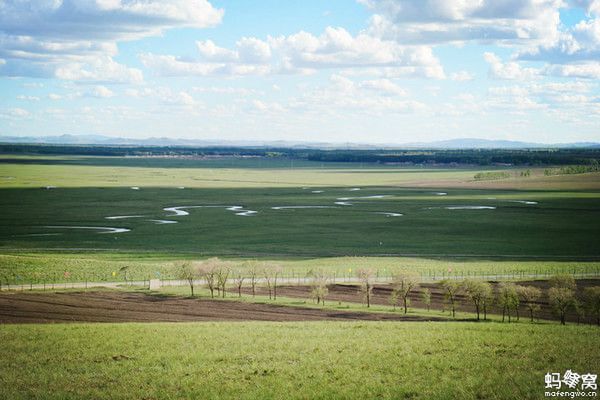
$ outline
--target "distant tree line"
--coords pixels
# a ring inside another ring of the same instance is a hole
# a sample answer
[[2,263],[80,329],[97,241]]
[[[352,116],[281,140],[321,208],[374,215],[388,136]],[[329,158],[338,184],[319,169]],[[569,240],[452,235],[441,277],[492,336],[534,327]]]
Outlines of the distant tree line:
[[[482,165],[559,166],[582,166],[586,168],[597,168],[600,158],[600,148],[552,149],[479,149],[449,150],[374,150],[332,150],[289,148],[213,146],[209,147],[174,146],[94,145],[7,144],[0,144],[0,154],[82,155],[86,156],[137,156],[141,157],[160,156],[185,157],[202,156],[250,156],[270,158],[284,158],[322,162],[413,165]],[[566,170],[560,173],[570,173]]]
[[590,148],[588,149],[568,149],[534,150],[471,149],[461,150],[418,150],[377,151],[373,150],[357,151],[352,150],[346,151],[316,151],[308,154],[307,160],[326,162],[355,162],[389,164],[433,164],[504,165],[524,165],[533,166],[556,165],[589,165],[600,160],[600,149]]

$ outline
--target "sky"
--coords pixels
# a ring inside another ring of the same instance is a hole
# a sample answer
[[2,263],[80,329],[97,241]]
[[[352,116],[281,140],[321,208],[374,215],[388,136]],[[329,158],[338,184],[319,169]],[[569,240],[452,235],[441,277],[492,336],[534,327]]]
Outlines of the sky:
[[0,0],[0,137],[93,134],[133,138],[161,137],[215,140],[276,140],[399,144],[463,138],[496,139],[546,143],[600,141],[600,0],[305,0],[296,2],[280,0]]

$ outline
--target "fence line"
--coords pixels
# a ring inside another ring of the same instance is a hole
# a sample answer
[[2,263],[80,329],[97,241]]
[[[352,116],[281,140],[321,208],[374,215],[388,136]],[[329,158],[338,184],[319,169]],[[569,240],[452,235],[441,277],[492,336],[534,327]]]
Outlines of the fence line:
[[[600,278],[600,266],[586,266],[585,268],[575,267],[569,270],[557,267],[536,269],[532,272],[503,268],[492,271],[475,270],[455,271],[443,271],[430,269],[423,271],[415,271],[420,277],[421,282],[434,282],[446,279],[463,280],[468,278],[492,281],[497,280],[532,280],[548,278],[556,274],[565,273],[573,275],[576,279],[589,278]],[[99,275],[93,274],[77,281],[75,277],[71,280],[58,282],[36,279],[24,279],[15,275],[11,280],[0,278],[0,290],[27,290],[40,289],[44,290],[69,289],[95,287],[101,286],[108,287],[136,286],[149,287],[151,277],[147,276],[138,279],[108,280],[110,279],[95,280]],[[300,272],[293,269],[286,271],[282,271],[278,276],[278,284],[306,284],[312,282],[313,278],[306,272]],[[353,283],[358,281],[355,271],[351,270],[344,271],[334,270],[327,279],[331,283]],[[393,271],[375,269],[373,281],[380,283],[390,282],[394,275]],[[189,282],[172,277],[159,277],[162,286],[184,286]],[[259,284],[264,284],[267,280],[262,276],[258,276],[255,281]],[[202,279],[198,279],[194,283],[199,286],[207,283]],[[228,278],[228,284],[233,283],[235,278]],[[244,281],[249,282],[250,277],[246,276]]]

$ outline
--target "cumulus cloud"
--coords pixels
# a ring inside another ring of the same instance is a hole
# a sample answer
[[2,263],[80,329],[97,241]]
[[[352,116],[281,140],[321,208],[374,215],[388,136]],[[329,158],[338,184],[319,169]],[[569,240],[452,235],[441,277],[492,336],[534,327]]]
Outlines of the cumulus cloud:
[[584,9],[588,15],[593,15],[600,16],[600,0],[572,0],[572,3],[576,6],[580,7]]
[[379,37],[396,40],[403,43],[440,43],[474,41],[484,42],[515,43],[527,41],[551,42],[558,34],[558,27],[560,22],[559,11],[563,0],[464,0],[458,1],[436,0],[358,0],[376,13],[371,20],[369,31]]
[[[519,112],[538,109],[546,109],[551,112],[560,113],[564,118],[568,114],[572,117],[576,114],[584,116],[590,113],[597,107],[598,98],[594,94],[598,85],[589,81],[573,81],[571,82],[554,82],[521,84],[517,86],[507,86],[489,87],[488,92],[488,99],[485,105],[491,109],[501,109]],[[567,108],[571,111],[566,113]]]
[[[355,81],[339,74],[333,74],[330,78],[328,85],[305,91],[301,96],[290,101],[289,108],[296,110],[326,114],[345,113],[349,112],[375,115],[392,114],[401,114],[419,112],[425,110],[426,106],[420,102],[400,97],[405,95],[404,91],[392,82],[380,80]],[[398,93],[390,97],[390,89]],[[389,90],[380,90],[384,86]]]
[[386,95],[403,96],[407,95],[407,91],[402,88],[393,82],[387,79],[377,79],[375,80],[367,80],[360,83],[359,86],[360,88],[369,90],[374,91],[380,94]]
[[473,75],[467,71],[462,71],[450,74],[450,79],[454,81],[460,81],[458,82],[466,81],[470,81],[474,79]]
[[169,76],[196,75],[200,76],[215,75],[257,75],[291,73],[309,74],[321,69],[334,68],[344,69],[363,68],[395,68],[401,73],[405,68],[404,75],[418,75],[426,77],[445,78],[442,66],[429,47],[423,46],[404,46],[392,41],[385,41],[364,33],[354,36],[344,29],[329,27],[319,36],[303,31],[288,36],[268,37],[266,41],[255,38],[243,38],[237,42],[234,50],[220,47],[210,40],[197,42],[198,56],[193,59],[168,55],[142,54],[140,57],[145,66],[152,69],[160,75]]
[[517,59],[522,60],[544,61],[548,64],[543,72],[550,75],[566,77],[575,77],[595,79],[600,78],[600,32],[600,18],[581,21],[561,34],[557,41],[548,45],[542,45],[522,51],[517,55]]
[[524,68],[518,62],[510,61],[503,63],[499,57],[493,53],[489,52],[484,52],[484,59],[489,65],[489,76],[494,79],[509,80],[527,80],[532,79],[538,76],[539,71],[533,68]]
[[215,8],[206,0],[172,0],[168,1],[148,0],[6,0],[0,6],[0,59],[5,60],[5,64],[0,70],[0,74],[14,76],[53,77],[70,80],[113,81],[139,82],[142,78],[142,71],[116,63],[113,58],[117,53],[117,41],[137,39],[159,34],[165,30],[176,27],[191,27],[202,28],[217,25],[221,20],[224,11]]
[[551,65],[544,68],[543,70],[544,74],[562,77],[577,78],[596,79],[600,79],[600,62],[591,62],[587,63],[583,63],[563,65]]
[[92,97],[101,98],[109,98],[114,96],[114,92],[104,86],[97,86],[93,88],[92,88],[88,95]]

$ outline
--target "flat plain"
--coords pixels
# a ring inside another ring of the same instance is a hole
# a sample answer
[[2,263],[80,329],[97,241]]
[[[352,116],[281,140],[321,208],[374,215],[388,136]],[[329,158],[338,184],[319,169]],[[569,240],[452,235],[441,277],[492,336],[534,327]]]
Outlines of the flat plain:
[[[1,398],[298,398],[533,399],[543,397],[544,374],[568,369],[592,373],[600,363],[600,332],[597,327],[575,324],[575,314],[569,314],[567,327],[553,319],[545,297],[539,320],[502,323],[495,308],[487,322],[476,322],[465,297],[454,322],[446,310],[438,282],[443,277],[524,280],[564,273],[590,278],[600,271],[600,175],[547,176],[537,168],[525,179],[516,168],[409,168],[254,159],[187,160],[162,158],[14,156],[0,156],[0,282],[5,290],[0,296],[0,307],[5,323],[1,324],[0,391]],[[262,284],[253,298],[245,287],[240,300],[232,287],[226,300],[208,299],[206,289],[198,288],[196,298],[189,298],[188,287],[166,287],[156,293],[126,280],[175,279],[179,262],[202,260],[215,255],[229,262],[237,273],[257,264],[280,265],[283,279],[278,300],[270,300]],[[426,311],[416,296],[407,317],[390,307],[388,286],[378,286],[371,309],[365,309],[357,289],[343,280],[354,278],[359,268],[370,268],[387,277],[398,271],[418,272],[432,290],[434,310]],[[310,287],[299,283],[319,269],[334,275],[340,284],[331,285],[328,306],[316,306],[310,299]],[[119,289],[70,290],[69,284],[84,282],[121,282]],[[487,171],[507,171],[511,178],[478,182],[473,175]],[[45,290],[26,286],[44,283]],[[597,280],[587,279],[585,285],[594,286]]]

